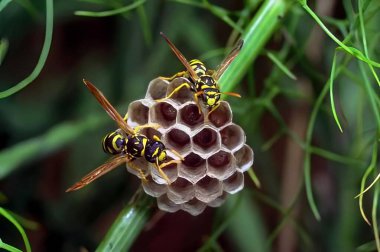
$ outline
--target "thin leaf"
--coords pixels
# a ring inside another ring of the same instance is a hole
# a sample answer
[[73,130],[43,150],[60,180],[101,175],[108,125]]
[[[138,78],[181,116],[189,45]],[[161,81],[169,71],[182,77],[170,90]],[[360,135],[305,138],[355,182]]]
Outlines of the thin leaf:
[[342,134],[343,132],[343,131],[338,117],[336,112],[334,100],[333,90],[334,90],[333,86],[335,77],[336,59],[336,51],[334,54],[331,70],[330,79],[330,102],[333,115],[335,121],[338,126]]
[[31,247],[27,236],[23,228],[9,212],[8,214],[8,211],[1,207],[0,208],[0,214],[13,224],[17,229],[21,235],[24,242],[25,246],[27,252],[31,252]]
[[111,10],[99,12],[83,11],[75,11],[74,14],[78,16],[97,17],[106,17],[128,12],[137,8],[146,2],[146,0],[139,0],[127,6],[126,6]]
[[297,80],[296,76],[281,62],[279,58],[271,52],[269,51],[267,51],[266,55],[280,70],[284,72],[284,74],[288,76],[290,79]]
[[50,48],[52,39],[53,27],[53,17],[54,13],[53,4],[53,0],[46,0],[46,26],[45,37],[43,47],[37,64],[31,74],[26,78],[20,82],[8,89],[4,91],[0,92],[0,99],[7,97],[23,89],[37,78],[41,71],[46,61]]
[[7,39],[4,38],[0,40],[0,67],[4,59],[8,49],[9,43]]

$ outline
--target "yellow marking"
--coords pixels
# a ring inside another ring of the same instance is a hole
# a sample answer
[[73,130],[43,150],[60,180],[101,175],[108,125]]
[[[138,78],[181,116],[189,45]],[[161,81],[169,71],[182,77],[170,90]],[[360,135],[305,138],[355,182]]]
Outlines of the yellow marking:
[[145,154],[146,145],[148,140],[147,138],[143,138],[142,143],[143,146],[141,154],[143,157]]
[[120,135],[117,135],[113,137],[112,140],[112,148],[113,146],[114,150],[118,151],[122,148],[118,146],[117,146],[116,142],[118,142],[116,141],[122,138]]
[[213,98],[208,98],[207,101],[207,103],[209,106],[213,106],[215,103],[217,101]]
[[157,155],[157,154],[159,150],[159,148],[156,148],[153,154],[152,153],[152,157],[158,156]]
[[166,158],[166,152],[164,151],[162,151],[159,156],[158,159],[160,162],[164,161]]

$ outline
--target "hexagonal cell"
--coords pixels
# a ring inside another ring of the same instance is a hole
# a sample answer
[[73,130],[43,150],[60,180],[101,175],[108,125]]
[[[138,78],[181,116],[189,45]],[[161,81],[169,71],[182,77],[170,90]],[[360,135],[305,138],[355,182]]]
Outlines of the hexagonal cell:
[[141,125],[147,124],[148,122],[149,107],[146,100],[138,100],[131,103],[130,104],[128,108],[128,120],[127,122],[129,126],[134,127]]
[[220,131],[221,139],[223,145],[230,150],[234,150],[240,148],[245,142],[245,134],[242,128],[236,124],[232,124],[227,126]]
[[158,184],[155,182],[154,181],[150,175],[145,178],[149,181],[145,183],[144,181],[142,184],[142,186],[145,192],[146,193],[151,196],[154,197],[159,197],[167,192],[167,185],[164,185]]
[[137,169],[141,169],[144,174],[147,175],[149,172],[148,163],[142,156],[141,158],[137,158],[134,160],[126,163],[126,167],[128,172],[136,176],[141,179],[141,175]]
[[151,139],[155,136],[159,137],[161,140],[162,142],[162,133],[157,129],[152,128],[148,127],[149,128],[142,128],[140,132],[139,133],[146,136],[147,138]]
[[[162,170],[168,178],[172,184],[177,179],[178,175],[178,169],[177,164],[173,163],[174,164],[171,164],[162,168]],[[150,171],[153,179],[156,183],[161,184],[167,184],[168,182],[163,178],[162,177],[155,165],[152,164],[148,167],[150,167]],[[175,159],[169,156],[170,154],[171,153],[167,152],[168,156],[167,161],[166,159],[165,163]]]
[[181,204],[186,202],[190,200],[194,197],[195,193],[193,184],[184,178],[178,177],[176,181],[174,181],[169,187],[168,185],[168,190],[167,195],[170,200],[177,204]]
[[[171,99],[176,102],[180,104],[182,104],[188,101],[193,101],[194,99],[194,94],[190,89],[186,87],[183,87],[180,89],[171,96]],[[181,77],[177,78],[175,78],[169,85],[167,90],[166,95],[168,95],[172,93],[172,91],[181,85],[185,83],[189,83],[188,79]]]
[[175,212],[179,210],[181,205],[176,204],[169,199],[166,194],[163,195],[157,198],[157,202],[158,208],[164,211],[171,212]]
[[198,182],[195,186],[195,197],[201,201],[207,203],[208,203],[214,200],[218,197],[222,195],[223,189],[221,182],[217,179],[206,176]]
[[244,172],[248,170],[252,165],[254,161],[254,153],[252,149],[247,145],[245,144],[242,148],[234,153],[234,155],[237,161],[238,170],[241,172]]
[[180,116],[178,123],[180,123],[184,124],[188,126],[192,129],[196,128],[204,122],[204,117],[202,112],[200,115],[197,105],[193,103],[185,105],[179,112]]
[[190,138],[188,133],[186,129],[180,130],[182,129],[176,128],[172,128],[164,135],[163,140],[167,148],[171,148],[178,152],[182,154],[187,152],[190,151],[191,146],[190,142]]
[[204,211],[207,205],[204,203],[200,201],[195,198],[193,198],[193,199],[189,201],[181,206],[181,209],[189,213],[194,216],[198,215]]
[[232,122],[232,111],[229,104],[225,101],[221,101],[219,107],[209,115],[209,121],[218,128],[219,128],[231,122]]
[[186,156],[182,162],[178,167],[178,172],[179,176],[185,178],[193,184],[197,182],[206,175],[207,165],[205,160],[198,155],[194,153],[190,153],[190,154]]
[[168,81],[160,79],[161,78],[157,78],[153,80],[149,83],[149,84],[145,98],[155,100],[160,99],[166,97],[166,93],[169,83]]
[[177,111],[174,104],[171,104],[170,101],[164,101],[166,102],[161,102],[157,103],[153,106],[149,112],[150,118],[151,118],[151,122],[156,123],[158,123],[161,127],[166,128],[167,128],[175,124],[177,115]]
[[207,175],[211,177],[216,178],[220,180],[224,180],[236,171],[236,161],[235,159],[230,152],[224,151],[222,150],[209,157],[207,161],[208,163]]
[[244,176],[242,173],[238,172],[235,173],[225,180],[223,182],[223,190],[231,194],[234,194],[243,189],[244,185]]
[[212,201],[207,204],[208,206],[213,207],[218,207],[222,205],[225,201],[227,197],[227,193],[225,192],[223,192],[221,196]]
[[192,138],[194,144],[193,146],[194,150],[203,153],[212,153],[214,149],[215,150],[219,149],[220,147],[220,138],[218,133],[216,129],[210,127],[206,127],[202,129]]

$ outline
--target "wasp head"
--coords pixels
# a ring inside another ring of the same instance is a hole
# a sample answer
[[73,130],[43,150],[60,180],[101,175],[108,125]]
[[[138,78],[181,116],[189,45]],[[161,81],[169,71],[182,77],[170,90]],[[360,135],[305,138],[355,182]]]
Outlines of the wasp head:
[[160,163],[166,160],[167,156],[166,149],[164,145],[161,141],[156,141],[150,140],[147,145],[146,148],[145,153],[145,157],[148,162],[155,163],[156,163],[158,159],[159,164]]

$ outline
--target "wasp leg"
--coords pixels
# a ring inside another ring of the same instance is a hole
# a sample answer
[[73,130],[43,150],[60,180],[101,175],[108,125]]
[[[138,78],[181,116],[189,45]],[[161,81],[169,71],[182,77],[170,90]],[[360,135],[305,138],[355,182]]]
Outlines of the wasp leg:
[[186,76],[186,71],[181,71],[183,72],[179,72],[177,73],[172,76],[168,77],[160,76],[159,78],[163,80],[171,81],[178,77],[182,77]]
[[201,105],[200,105],[198,97],[199,95],[203,94],[203,91],[199,91],[194,94],[194,99],[197,105],[199,113],[200,115],[202,112]]
[[174,149],[170,149],[170,151],[174,154],[182,161],[185,159],[176,151]]
[[143,169],[141,169],[131,162],[128,162],[128,166],[134,170],[137,170],[135,171],[139,172],[141,179],[143,182],[144,183],[148,183],[148,181],[146,177],[146,176],[142,170]]
[[134,130],[137,132],[135,133],[139,133],[140,130],[146,128],[150,128],[157,129],[161,127],[159,124],[155,123],[149,123],[151,124],[140,125],[135,127]]
[[170,98],[173,95],[177,92],[184,87],[187,87],[189,89],[191,88],[189,84],[188,83],[184,83],[182,84],[176,88],[167,96],[161,99],[155,100],[156,102],[160,102]]
[[[162,170],[163,167],[167,166],[167,163],[161,164],[161,167],[158,163],[158,159],[155,160],[157,160],[155,166],[161,176],[168,184],[169,186],[171,183],[171,182],[169,178],[167,176]],[[172,161],[168,162],[169,163]]]
[[207,120],[209,118],[210,114],[214,111],[220,106],[220,102],[218,102],[217,105],[214,106],[207,114]]

